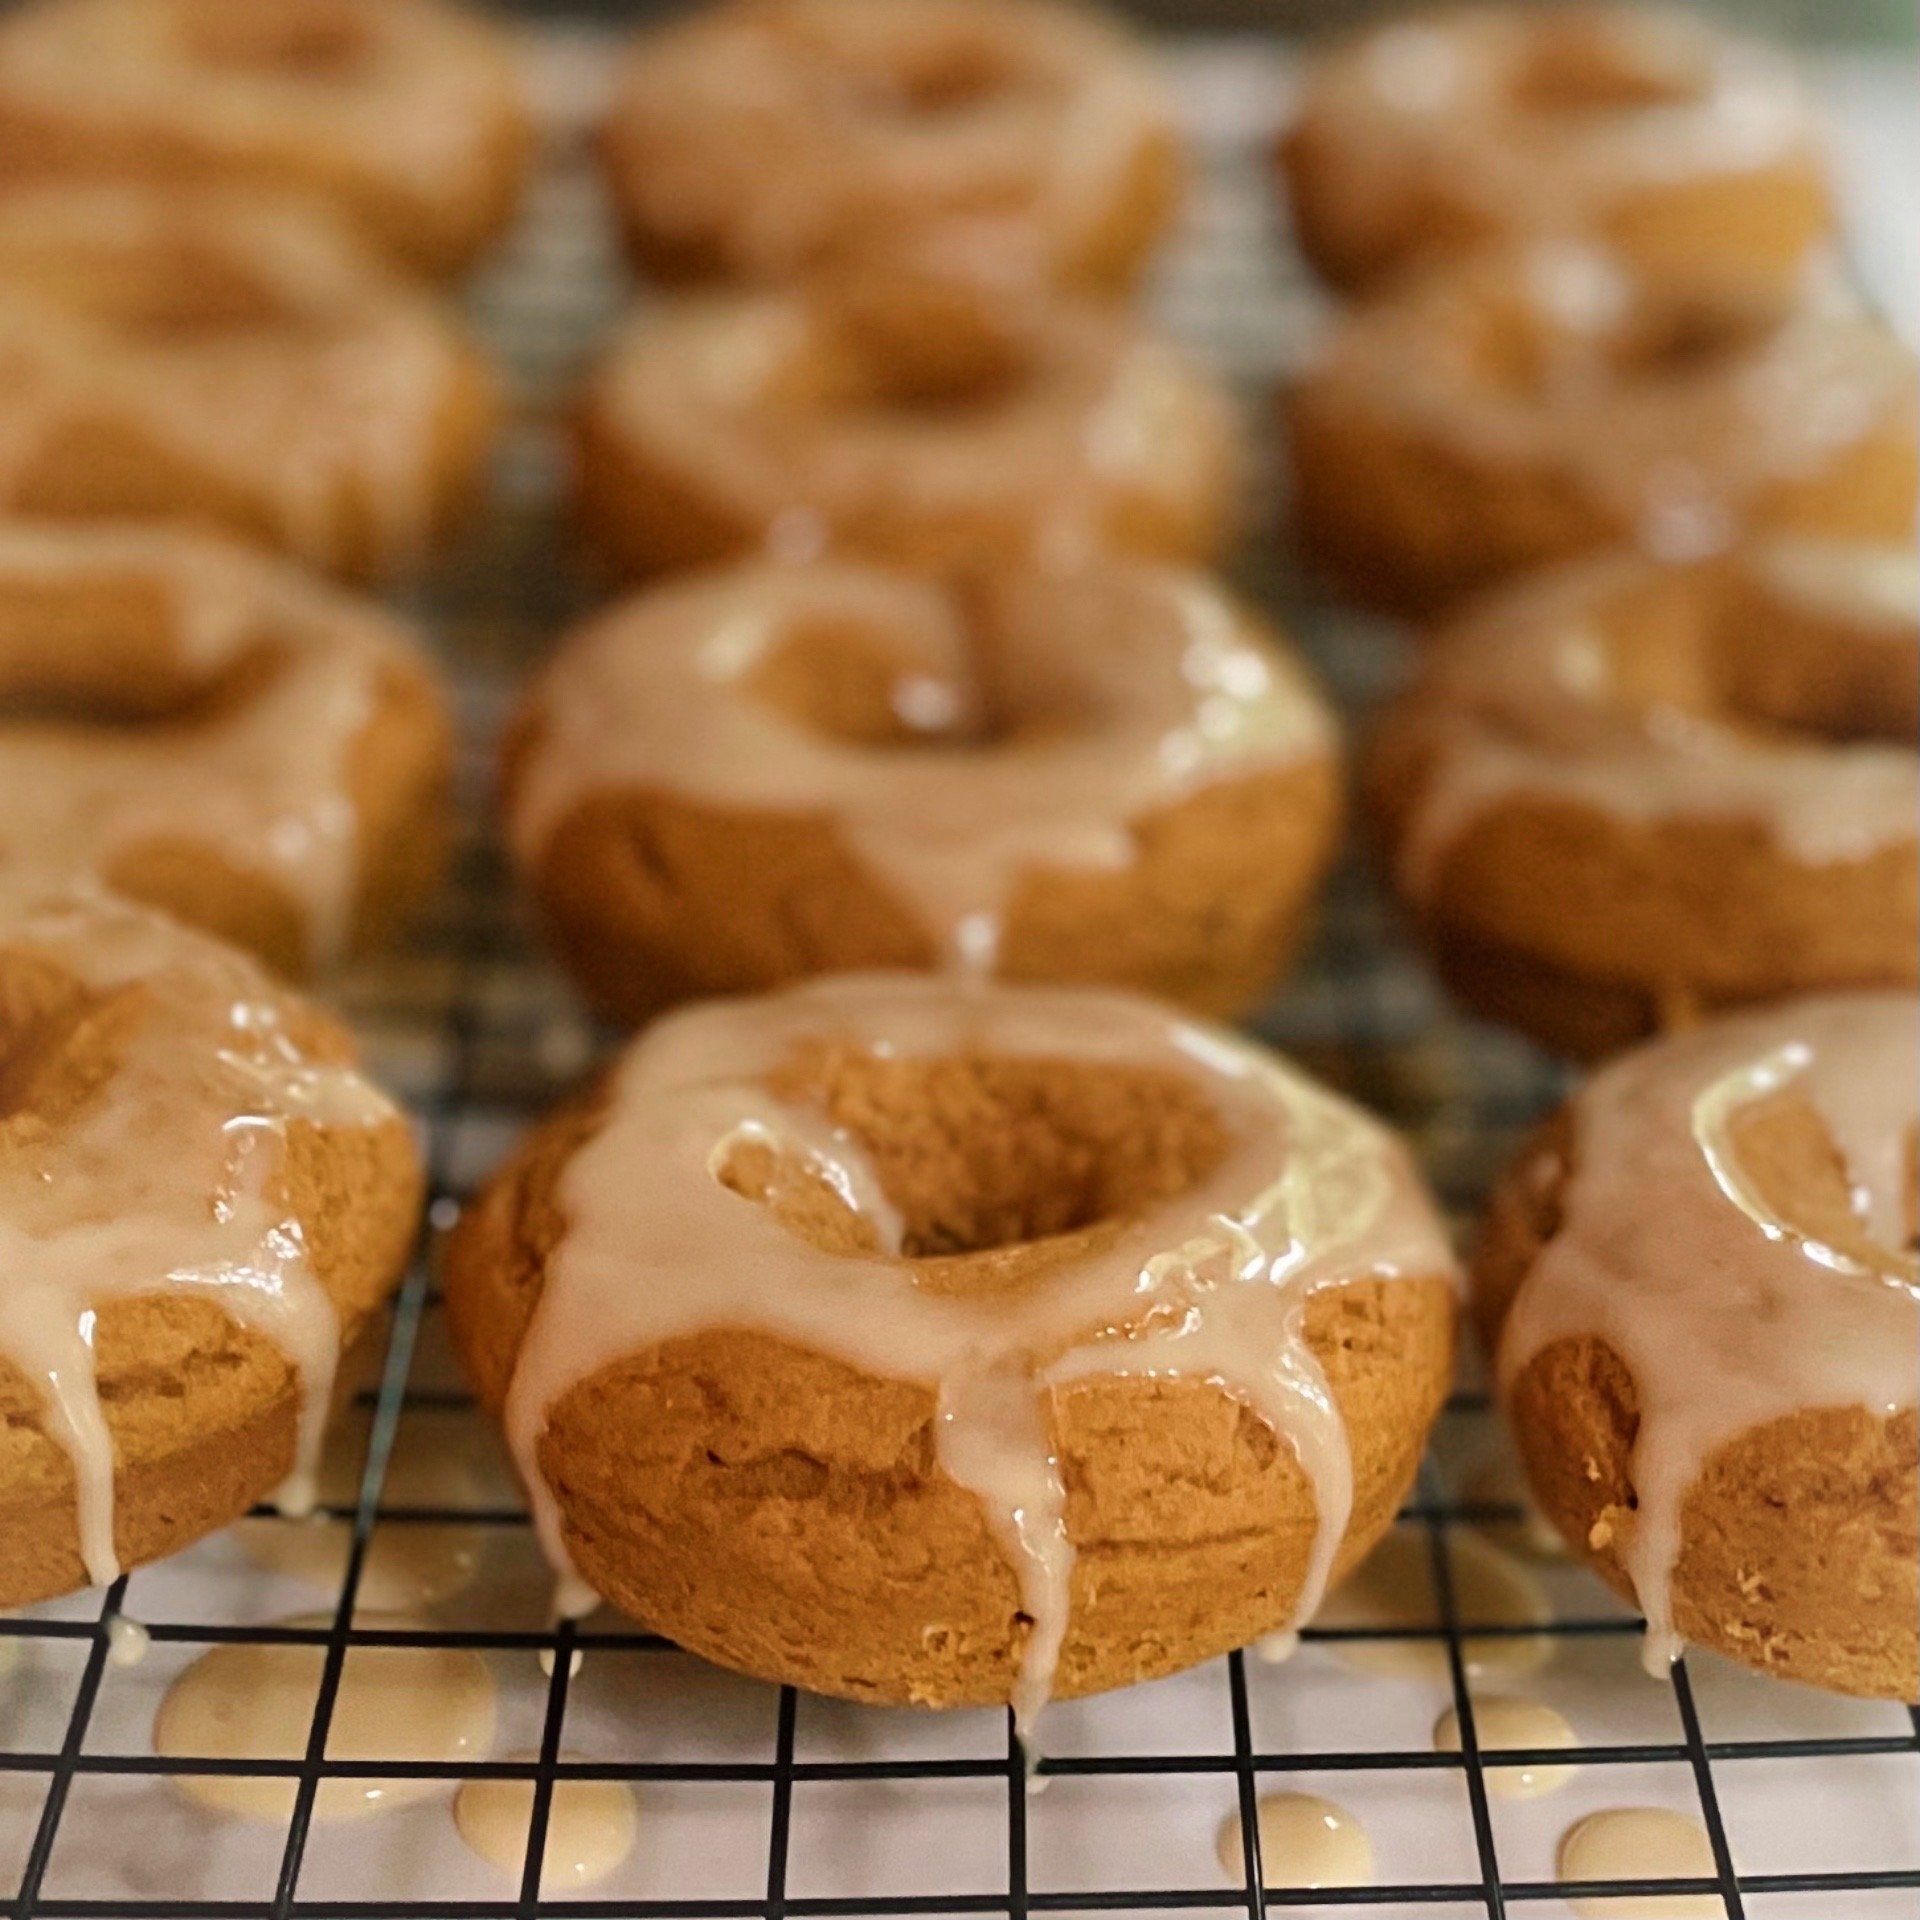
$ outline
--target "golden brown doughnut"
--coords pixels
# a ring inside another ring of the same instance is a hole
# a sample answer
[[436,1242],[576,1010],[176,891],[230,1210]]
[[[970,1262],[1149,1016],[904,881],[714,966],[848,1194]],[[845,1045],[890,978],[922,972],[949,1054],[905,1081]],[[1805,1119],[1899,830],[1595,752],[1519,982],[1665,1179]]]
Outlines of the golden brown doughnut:
[[1181,355],[1115,307],[985,283],[944,263],[829,276],[797,292],[692,297],[648,306],[616,339],[590,377],[579,414],[578,506],[595,545],[623,573],[641,575],[770,550],[790,559],[826,551],[929,571],[1109,548],[1202,564],[1220,553],[1236,518],[1240,457],[1237,428],[1227,397]]
[[434,276],[455,273],[500,231],[514,211],[531,150],[530,124],[508,41],[476,16],[439,0],[32,0],[0,24],[0,181],[91,180],[139,181],[167,189],[214,184],[301,193],[331,208],[395,262]]
[[748,566],[657,587],[596,618],[563,645],[509,727],[504,788],[515,857],[568,968],[601,1008],[630,1021],[691,993],[762,988],[814,973],[882,966],[962,968],[1009,978],[1131,985],[1213,1013],[1241,1011],[1269,986],[1291,949],[1336,837],[1341,798],[1336,724],[1302,667],[1220,588],[1199,576],[1137,562],[1100,559],[1069,572],[1005,574],[963,590],[847,563]]
[[1701,18],[1652,6],[1580,4],[1550,7],[1480,6],[1419,15],[1360,33],[1315,64],[1279,153],[1299,240],[1316,268],[1339,288],[1358,289],[1488,244],[1549,235],[1589,237],[1618,253],[1648,282],[1783,292],[1833,230],[1833,209],[1812,115],[1784,55],[1718,32]]
[[224,528],[347,576],[379,576],[419,565],[478,486],[498,408],[490,369],[438,303],[390,275],[323,210],[224,188],[51,184],[0,191],[0,512],[58,518],[162,517]]
[[761,1676],[862,1699],[951,1707],[1012,1700],[1025,1726],[1049,1694],[1081,1694],[1173,1671],[1310,1612],[1326,1582],[1360,1557],[1392,1520],[1451,1374],[1454,1308],[1447,1238],[1401,1146],[1379,1125],[1252,1044],[1127,995],[869,974],[683,1011],[651,1026],[595,1091],[540,1126],[463,1216],[445,1260],[449,1326],[483,1403],[502,1415],[570,1611],[604,1596],[701,1655]]
[[360,1074],[345,1030],[230,948],[99,892],[39,889],[0,879],[0,1260],[8,1277],[0,1307],[0,1604],[11,1608],[113,1577],[231,1522],[279,1486],[289,1508],[312,1504],[311,1478],[337,1361],[397,1283],[413,1240],[422,1183],[407,1123]]
[[1605,544],[1634,543],[1666,558],[1696,557],[1747,531],[1890,540],[1910,535],[1917,502],[1913,356],[1875,321],[1836,296],[1817,292],[1786,308],[1683,296],[1636,279],[1618,263],[1584,247],[1545,245],[1438,270],[1337,320],[1322,356],[1292,389],[1285,405],[1302,538],[1308,553],[1357,599],[1390,609],[1427,610],[1508,575]]
[[1912,549],[1765,544],[1727,560],[1669,568],[1628,555],[1588,560],[1506,590],[1443,633],[1377,731],[1367,779],[1400,887],[1444,976],[1467,1004],[1576,1054],[1592,1056],[1713,1007],[1827,988],[1912,984],[1920,967],[1920,778],[1911,719],[1920,650],[1920,598]]
[[1765,1672],[1847,1692],[1913,1701],[1920,1686],[1914,1357],[1920,1338],[1920,1275],[1914,1257],[1919,1004],[1909,992],[1805,1000],[1720,1021],[1637,1049],[1597,1074],[1521,1154],[1492,1201],[1475,1263],[1477,1303],[1528,1472],[1546,1513],[1581,1557],[1649,1616],[1649,1664],[1663,1671],[1684,1637]]
[[1184,173],[1172,112],[1141,51],[1108,19],[1050,0],[729,0],[640,36],[623,66],[601,141],[607,177],[637,262],[656,277],[766,284],[787,280],[828,260],[891,252],[904,239],[947,227],[967,232],[1011,263],[1065,284],[1112,288],[1131,282],[1171,220]]
[[252,950],[289,975],[320,969],[378,941],[436,882],[445,852],[452,735],[444,700],[422,651],[386,613],[241,547],[178,531],[120,526],[62,528],[0,522],[0,874],[84,874]]

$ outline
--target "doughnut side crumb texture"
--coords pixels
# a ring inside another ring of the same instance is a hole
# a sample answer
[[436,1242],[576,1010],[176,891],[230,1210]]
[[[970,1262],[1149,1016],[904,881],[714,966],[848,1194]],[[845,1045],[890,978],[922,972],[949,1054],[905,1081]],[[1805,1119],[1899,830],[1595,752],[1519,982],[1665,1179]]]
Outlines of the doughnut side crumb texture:
[[[293,1467],[299,1392],[293,1369],[268,1338],[243,1328],[212,1303],[178,1295],[114,1298],[99,1311],[94,1340],[100,1399],[114,1449],[115,1547],[123,1567],[165,1556],[237,1518],[272,1492]],[[422,1176],[409,1129],[396,1117],[375,1128],[345,1129],[297,1121],[288,1128],[285,1166],[267,1191],[302,1226],[310,1267],[339,1314],[343,1351],[365,1332],[404,1269],[418,1217]],[[78,1115],[112,1083],[117,1049],[150,1012],[137,985],[102,1005],[77,984],[0,939],[0,1160],[32,1154],[36,1142]],[[73,1468],[65,1448],[48,1434],[38,1389],[4,1355],[0,1358],[0,1606],[22,1606],[87,1585],[75,1524]],[[314,1061],[347,1063],[354,1049],[345,1031],[319,1012],[305,1008],[287,1020],[287,1037]]]
[[[749,1672],[859,1699],[953,1707],[1006,1701],[1028,1627],[1014,1576],[975,1499],[936,1469],[930,1388],[871,1375],[747,1328],[682,1337],[599,1370],[553,1404],[537,1457],[565,1515],[567,1544],[585,1577],[618,1605],[694,1651]],[[1245,1642],[1287,1620],[1315,1543],[1313,1500],[1302,1471],[1269,1427],[1222,1391],[1193,1382],[1096,1378],[1054,1391],[1051,1410],[1077,1558],[1056,1693],[1077,1695],[1163,1674]],[[820,1097],[835,1123],[866,1139],[914,1240],[953,1248],[1009,1235],[1013,1244],[919,1260],[923,1283],[958,1292],[1021,1287],[1098,1239],[1101,1194],[1086,1183],[1101,1152],[1113,1150],[1128,1194],[1178,1189],[1209,1124],[1153,1075],[1122,1072],[1051,1090],[989,1061],[947,1060],[907,1086],[870,1056],[798,1073],[782,1097]],[[1390,1523],[1451,1377],[1453,1289],[1440,1277],[1330,1286],[1310,1297],[1306,1330],[1351,1434],[1356,1502],[1336,1569],[1353,1564]],[[469,1210],[448,1249],[449,1325],[483,1403],[498,1410],[565,1224],[555,1192],[569,1160],[596,1131],[600,1110],[590,1097],[546,1122]],[[774,1185],[766,1195],[793,1231],[849,1251],[859,1222],[833,1204]]]
[[[1682,1506],[1682,1547],[1672,1582],[1673,1623],[1684,1638],[1765,1673],[1855,1695],[1910,1700],[1920,1697],[1920,1432],[1911,1406],[1883,1419],[1864,1408],[1810,1407],[1743,1432],[1710,1455]],[[1617,1351],[1599,1339],[1557,1341],[1538,1354],[1514,1383],[1508,1407],[1518,1446],[1542,1508],[1576,1553],[1628,1602],[1636,1598],[1617,1546],[1636,1510],[1630,1460],[1640,1422],[1639,1391]],[[1474,1258],[1475,1305],[1483,1340],[1492,1351],[1527,1272],[1561,1226],[1562,1196],[1574,1170],[1571,1125],[1563,1111],[1530,1141],[1492,1196]]]

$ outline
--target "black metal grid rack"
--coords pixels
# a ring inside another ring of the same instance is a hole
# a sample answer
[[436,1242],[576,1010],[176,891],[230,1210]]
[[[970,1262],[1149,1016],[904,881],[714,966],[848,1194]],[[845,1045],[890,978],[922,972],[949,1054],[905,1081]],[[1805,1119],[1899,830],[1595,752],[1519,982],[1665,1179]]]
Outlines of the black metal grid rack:
[[[1708,1659],[1682,1662],[1665,1688],[1637,1676],[1634,1619],[1571,1568],[1545,1572],[1554,1617],[1539,1630],[1584,1706],[1574,1752],[1487,1754],[1474,1739],[1472,1666],[1492,1631],[1460,1616],[1452,1564],[1462,1529],[1515,1524],[1519,1509],[1470,1471],[1498,1446],[1484,1393],[1464,1390],[1450,1407],[1404,1523],[1427,1542],[1437,1606],[1417,1636],[1445,1651],[1429,1689],[1351,1673],[1337,1654],[1375,1629],[1310,1630],[1294,1665],[1270,1669],[1249,1655],[1108,1701],[1064,1707],[1042,1797],[1029,1799],[1020,1756],[998,1716],[885,1716],[728,1679],[622,1623],[544,1628],[524,1513],[509,1486],[478,1480],[471,1498],[410,1500],[392,1468],[413,1441],[481,1458],[486,1441],[440,1349],[428,1244],[347,1428],[356,1452],[329,1513],[342,1530],[340,1578],[316,1624],[288,1626],[286,1591],[217,1542],[98,1593],[1,1621],[0,1802],[0,1901],[14,1916],[282,1920],[295,1916],[729,1916],[1180,1912],[1561,1915],[1579,1898],[1690,1894],[1735,1920],[1888,1920],[1920,1911],[1920,1715],[1773,1687]],[[382,1069],[420,1114],[431,1146],[431,1243],[515,1128],[547,1105],[599,1044],[524,940],[486,833],[485,745],[515,676],[570,610],[577,592],[553,561],[552,451],[540,412],[624,295],[577,152],[544,178],[521,237],[475,294],[476,319],[515,368],[529,402],[484,540],[420,605],[458,685],[467,724],[469,840],[457,879],[415,953],[349,983],[346,998]],[[1412,1131],[1447,1202],[1466,1214],[1516,1134],[1556,1093],[1556,1076],[1522,1045],[1447,1015],[1356,866],[1335,884],[1316,951],[1260,1022],[1261,1031]],[[1242,41],[1177,54],[1207,170],[1188,227],[1158,291],[1167,323],[1212,354],[1255,404],[1312,321],[1312,293],[1287,261],[1258,153],[1285,79],[1273,49]],[[340,1679],[358,1650],[395,1644],[480,1650],[502,1687],[501,1755],[517,1726],[527,1755],[447,1764],[342,1760],[327,1744]],[[155,1759],[144,1737],[164,1678],[205,1646],[253,1639],[323,1648],[305,1754],[281,1763]],[[1713,1870],[1700,1880],[1572,1886],[1554,1882],[1550,1839],[1584,1807],[1641,1802],[1693,1812],[1710,1836]],[[1379,1882],[1335,1891],[1289,1887],[1285,1862],[1262,1861],[1253,1810],[1260,1791],[1309,1781],[1362,1808],[1378,1848]],[[554,1785],[610,1777],[635,1785],[641,1841],[630,1878],[576,1895],[540,1892],[535,1866]],[[453,1595],[418,1621],[355,1614],[381,1544],[395,1529],[473,1527],[505,1568],[506,1599]],[[1287,612],[1345,703],[1360,707],[1397,665],[1393,636],[1303,604],[1273,561],[1250,562],[1247,585]],[[532,1830],[518,1885],[483,1874],[452,1840],[445,1802],[458,1779],[482,1774],[534,1782]],[[295,1791],[285,1828],[222,1825],[187,1805],[165,1775],[226,1770],[284,1777]],[[439,1801],[349,1828],[313,1821],[317,1788],[349,1776],[444,1778]],[[1556,1802],[1503,1802],[1488,1784],[1527,1761],[1578,1764],[1580,1785]],[[577,100],[596,72],[595,41],[550,37],[543,64],[555,102]],[[151,1626],[151,1672],[116,1666],[106,1623],[121,1608]],[[1237,1875],[1212,1861],[1214,1828],[1237,1809],[1245,1836]],[[1460,1715],[1463,1752],[1435,1753],[1425,1731],[1448,1705]]]

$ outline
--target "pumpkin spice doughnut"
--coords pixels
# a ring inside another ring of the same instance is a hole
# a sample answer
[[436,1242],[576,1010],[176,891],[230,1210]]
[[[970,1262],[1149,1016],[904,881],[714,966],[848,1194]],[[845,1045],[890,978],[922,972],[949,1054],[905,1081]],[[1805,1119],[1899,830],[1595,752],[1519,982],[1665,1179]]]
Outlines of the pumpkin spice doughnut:
[[567,967],[600,1007],[627,1021],[691,993],[752,989],[837,969],[951,966],[1013,978],[1132,985],[1210,1012],[1241,1011],[1270,984],[1293,945],[1336,836],[1341,800],[1336,724],[1302,667],[1217,586],[1198,576],[1134,561],[1097,560],[1067,572],[1006,573],[964,588],[840,562],[753,565],[657,587],[596,618],[563,646],[509,727],[505,780],[510,844]]
[[1345,316],[1285,403],[1302,539],[1309,554],[1359,600],[1392,610],[1427,610],[1510,574],[1608,544],[1635,543],[1665,558],[1694,558],[1745,530],[1893,540],[1910,535],[1917,501],[1913,356],[1876,321],[1825,290],[1790,305],[1749,304],[1663,291],[1593,250],[1554,243],[1442,269]]
[[1655,7],[1615,4],[1542,8],[1474,7],[1400,20],[1353,37],[1315,65],[1279,153],[1301,247],[1334,285],[1352,291],[1487,245],[1550,235],[1588,237],[1615,252],[1648,282],[1783,293],[1833,230],[1833,209],[1813,116],[1784,54],[1718,32],[1700,18]]
[[1367,778],[1399,886],[1449,983],[1467,1004],[1575,1054],[1592,1056],[1716,1006],[1825,989],[1913,983],[1919,966],[1920,766],[1914,749],[1914,680],[1920,672],[1920,599],[1911,549],[1765,544],[1728,559],[1673,568],[1627,555],[1588,560],[1509,590],[1444,633],[1378,729]]
[[1237,427],[1228,398],[1182,355],[1116,307],[987,283],[944,260],[829,275],[796,292],[689,297],[648,307],[615,341],[589,379],[578,419],[578,505],[592,540],[617,569],[634,576],[770,550],[790,559],[828,551],[931,571],[1109,548],[1202,564],[1223,550],[1236,516],[1240,461]]
[[147,182],[165,190],[213,184],[298,192],[329,207],[394,262],[433,276],[456,272],[502,229],[514,210],[531,153],[531,127],[508,41],[476,16],[436,0],[33,0],[0,23],[0,182],[114,180]]
[[1849,1693],[1913,1701],[1920,1693],[1915,1351],[1920,1338],[1920,1270],[1914,1258],[1920,1093],[1920,1002],[1907,992],[1813,998],[1720,1021],[1634,1050],[1595,1076],[1523,1152],[1493,1199],[1475,1263],[1477,1303],[1527,1470],[1547,1515],[1584,1560],[1647,1614],[1649,1665],[1662,1672],[1686,1639],[1761,1671]]
[[422,1192],[419,1162],[405,1120],[357,1070],[346,1031],[232,949],[100,892],[40,889],[0,877],[0,1255],[8,1278],[0,1331],[0,1606],[19,1606],[114,1577],[228,1524],[278,1488],[289,1510],[307,1507],[337,1361],[398,1283],[411,1246]]
[[729,0],[640,37],[623,68],[601,139],[608,181],[638,263],[656,277],[766,284],[787,281],[830,260],[891,251],[905,236],[945,227],[967,230],[1046,280],[1108,290],[1133,281],[1179,202],[1183,165],[1171,109],[1142,52],[1114,22],[1053,0],[769,0]]
[[954,1707],[1012,1701],[1024,1729],[1049,1695],[1081,1694],[1172,1672],[1302,1616],[1389,1525],[1450,1379],[1455,1301],[1446,1236],[1401,1146],[1383,1127],[1258,1047],[1142,999],[1100,992],[867,974],[679,1012],[650,1027],[594,1092],[540,1126],[461,1219],[445,1261],[449,1327],[483,1403],[501,1416],[570,1612],[604,1597],[701,1655],[760,1676],[866,1700]]
[[60,518],[161,517],[218,526],[350,577],[390,574],[422,562],[476,488],[494,433],[497,402],[490,369],[439,303],[395,279],[324,211],[246,191],[120,185],[10,187],[0,194],[0,512]]
[[185,532],[126,527],[53,528],[0,523],[0,873],[84,874],[254,951],[289,975],[322,968],[377,941],[437,880],[446,842],[445,797],[452,762],[450,717],[426,659],[402,627],[379,610],[250,551]]

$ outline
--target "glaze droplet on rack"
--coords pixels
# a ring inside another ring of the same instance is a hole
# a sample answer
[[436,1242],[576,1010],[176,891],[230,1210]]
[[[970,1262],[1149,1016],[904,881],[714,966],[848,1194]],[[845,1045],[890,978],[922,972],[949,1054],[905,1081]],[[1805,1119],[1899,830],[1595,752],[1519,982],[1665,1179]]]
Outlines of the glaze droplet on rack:
[[121,1571],[114,1540],[114,1448],[96,1384],[95,1317],[110,1301],[171,1292],[204,1298],[278,1347],[297,1375],[301,1398],[294,1470],[282,1493],[289,1506],[311,1505],[311,1484],[339,1350],[339,1317],[309,1264],[302,1226],[275,1194],[293,1124],[373,1128],[394,1116],[388,1100],[349,1067],[308,1057],[286,1029],[287,1001],[262,971],[238,954],[94,890],[45,892],[0,882],[0,954],[72,982],[95,1016],[137,994],[142,1016],[114,1024],[111,1078],[65,1120],[0,1160],[0,1350],[42,1389],[46,1430],[72,1460],[80,1550],[90,1580],[105,1585]]
[[[1920,1273],[1911,1250],[1910,1156],[1920,1113],[1920,1021],[1912,996],[1890,992],[1815,999],[1727,1021],[1635,1051],[1602,1071],[1575,1097],[1573,1156],[1558,1229],[1540,1252],[1516,1296],[1500,1343],[1499,1376],[1505,1391],[1555,1341],[1593,1337],[1612,1347],[1633,1376],[1640,1410],[1630,1466],[1636,1506],[1613,1540],[1647,1619],[1648,1669],[1662,1674],[1681,1649],[1670,1602],[1686,1496],[1715,1450],[1744,1431],[1803,1409],[1859,1406],[1885,1416],[1915,1402],[1914,1356],[1920,1337]],[[1848,1218],[1814,1228],[1784,1212],[1743,1150],[1744,1127],[1785,1099],[1811,1105],[1849,1182]]]
[[[936,1392],[935,1453],[941,1469],[976,1496],[1012,1567],[1029,1621],[1012,1700],[1024,1733],[1050,1695],[1075,1561],[1049,1415],[1052,1390],[1095,1375],[1201,1379],[1222,1386],[1268,1422],[1297,1458],[1313,1490],[1319,1525],[1296,1612],[1312,1613],[1350,1516],[1352,1473],[1344,1424],[1304,1333],[1305,1302],[1319,1288],[1363,1277],[1446,1277],[1454,1271],[1445,1233],[1399,1144],[1385,1129],[1261,1049],[1141,999],[1094,992],[872,976],[824,980],[761,999],[687,1010],[648,1029],[613,1071],[597,1129],[563,1172],[555,1197],[566,1223],[508,1388],[504,1422],[542,1540],[571,1606],[586,1605],[537,1452],[549,1409],[568,1388],[624,1357],[712,1327],[754,1328],[882,1377],[925,1383]],[[1212,1105],[1228,1137],[1222,1159],[1187,1189],[1122,1221],[1023,1291],[978,1299],[927,1289],[901,1248],[899,1217],[859,1142],[771,1097],[767,1083],[804,1045],[821,1042],[903,1058],[980,1057],[1148,1067],[1181,1075]],[[808,1242],[717,1177],[741,1140],[776,1148],[832,1188],[869,1227],[871,1254],[833,1253]]]

